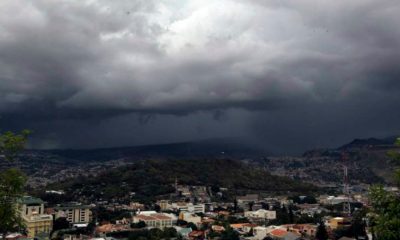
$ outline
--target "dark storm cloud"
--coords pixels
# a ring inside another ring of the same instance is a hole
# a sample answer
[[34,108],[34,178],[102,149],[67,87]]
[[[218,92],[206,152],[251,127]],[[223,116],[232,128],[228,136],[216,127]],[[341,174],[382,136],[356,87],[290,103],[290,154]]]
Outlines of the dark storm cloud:
[[[300,140],[308,128],[318,139],[323,139],[324,129],[337,130],[348,122],[357,122],[361,115],[365,115],[361,130],[347,131],[356,136],[367,129],[376,129],[365,134],[385,134],[399,129],[392,124],[400,119],[398,114],[386,115],[380,110],[398,108],[400,91],[398,63],[400,59],[400,4],[393,0],[317,1],[305,0],[253,1],[231,0],[209,1],[196,0],[186,1],[108,1],[104,0],[70,1],[37,0],[33,1],[0,1],[0,122],[4,128],[16,128],[27,125],[38,130],[46,146],[58,141],[60,145],[77,146],[82,143],[73,143],[83,128],[87,128],[95,145],[110,145],[141,142],[137,136],[114,137],[99,143],[92,131],[101,131],[105,137],[123,135],[127,125],[131,124],[134,129],[143,127],[142,142],[177,140],[187,138],[207,137],[212,131],[217,135],[250,134],[268,142],[285,142],[284,134]],[[171,121],[181,123],[175,128],[179,134],[159,130],[171,126]],[[191,124],[199,113],[203,122],[196,125]],[[183,135],[178,129],[182,126],[190,126]],[[379,112],[385,119],[376,119],[373,112]],[[64,132],[63,125],[76,130]],[[375,123],[388,126],[375,128]],[[309,139],[306,145],[317,144]],[[339,121],[330,122],[333,117]]]

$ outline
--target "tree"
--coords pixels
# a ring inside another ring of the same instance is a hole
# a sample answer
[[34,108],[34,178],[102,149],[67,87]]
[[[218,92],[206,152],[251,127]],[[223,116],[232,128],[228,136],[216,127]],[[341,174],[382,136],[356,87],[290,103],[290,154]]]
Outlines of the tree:
[[352,223],[349,230],[349,234],[351,237],[355,237],[357,240],[360,236],[361,237],[365,238],[367,236],[366,229],[366,224],[363,218],[365,214],[365,211],[358,211],[354,213],[353,212],[353,216]]
[[169,228],[164,228],[163,233],[163,237],[168,239],[177,237],[178,234],[176,229],[172,227],[167,227]]
[[61,217],[54,220],[53,227],[53,231],[64,229],[68,229],[70,227],[70,223],[68,221],[65,217]]
[[293,210],[291,204],[289,207],[289,211],[288,215],[289,221],[290,224],[294,223],[294,215]]
[[325,224],[321,221],[318,226],[317,229],[316,236],[316,240],[327,240],[329,236],[328,237],[328,232],[327,232]]
[[[25,175],[19,170],[14,168],[10,168],[0,173],[0,234],[5,240],[7,232],[17,230],[23,227],[23,223],[17,208],[17,201],[22,196],[26,179]],[[10,161],[8,162],[14,161],[18,154],[23,149],[30,131],[24,130],[19,134],[15,134],[11,132],[6,132],[0,135],[0,160]]]
[[247,210],[252,211],[253,210],[254,202],[252,201],[248,203],[248,204],[249,209]]
[[[399,196],[389,192],[385,191],[382,186],[374,186],[370,191],[370,196],[371,204],[374,210],[369,214],[372,227],[372,231],[374,234],[374,238],[379,239],[391,240],[395,240],[399,239],[400,233],[400,200]],[[392,151],[387,154],[393,161],[397,165],[395,166],[400,166],[400,152],[396,151]],[[399,185],[400,183],[400,168],[397,167],[395,170],[396,179]],[[398,138],[395,144],[400,147],[400,138]]]
[[222,232],[221,237],[220,239],[223,240],[239,240],[240,238],[239,239],[239,234],[230,227],[228,226],[224,232]]
[[144,221],[140,221],[137,223],[132,223],[131,226],[133,228],[140,228],[138,229],[145,228],[146,227],[146,223]]
[[189,222],[186,227],[189,228],[193,229],[191,230],[194,231],[198,230],[197,226],[193,223],[191,222],[190,222]]

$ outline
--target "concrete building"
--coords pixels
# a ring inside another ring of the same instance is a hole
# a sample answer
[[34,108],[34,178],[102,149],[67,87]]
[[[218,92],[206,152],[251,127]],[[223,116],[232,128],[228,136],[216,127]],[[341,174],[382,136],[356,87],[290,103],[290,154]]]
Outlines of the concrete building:
[[172,206],[173,208],[183,212],[198,213],[205,213],[205,206],[204,204],[200,204],[186,203],[178,202],[180,203],[173,203]]
[[201,217],[196,215],[192,213],[186,212],[181,212],[179,215],[179,219],[184,221],[193,223],[197,225],[201,224],[202,219]]
[[172,203],[166,200],[161,200],[157,202],[159,203],[158,204],[163,211],[168,210],[174,210],[183,212],[198,213],[205,213],[205,204],[196,204],[184,202],[172,202]]
[[61,217],[65,217],[70,223],[75,224],[87,224],[91,222],[92,218],[92,216],[91,207],[86,205],[74,204],[66,204],[68,205],[63,205],[55,207],[54,209],[55,215],[55,219],[57,219]]
[[176,223],[177,219],[173,214],[158,213],[154,211],[144,211],[146,212],[141,212],[136,215],[132,218],[133,223],[138,223],[142,221],[146,224],[147,227],[152,227],[161,229],[167,227],[171,227]]
[[248,205],[248,204],[257,202],[259,199],[259,195],[257,194],[248,194],[244,196],[238,196],[236,200],[237,200],[238,205],[243,208],[247,207]]
[[245,211],[244,214],[245,217],[250,218],[263,219],[272,220],[276,219],[276,211],[261,209],[260,209],[256,211]]
[[28,238],[34,238],[38,236],[44,237],[48,237],[51,231],[52,231],[53,217],[52,215],[44,214],[44,203],[41,199],[35,198],[27,196],[19,200],[18,205],[21,217],[26,227],[27,233]]
[[268,232],[268,228],[267,227],[259,226],[258,226],[254,228],[253,227],[253,231],[254,239],[258,240],[262,240],[266,237]]
[[339,227],[348,226],[352,223],[351,222],[349,219],[341,217],[336,217],[328,219],[328,221],[324,223],[331,228],[329,229],[334,229],[332,230],[339,228]]

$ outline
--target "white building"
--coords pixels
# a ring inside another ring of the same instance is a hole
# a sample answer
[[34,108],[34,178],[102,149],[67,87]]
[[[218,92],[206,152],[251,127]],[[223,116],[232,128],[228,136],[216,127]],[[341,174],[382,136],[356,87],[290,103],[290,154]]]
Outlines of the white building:
[[159,213],[152,211],[144,211],[146,212],[141,212],[137,215],[133,216],[132,220],[134,224],[143,221],[146,225],[148,227],[160,228],[161,229],[167,227],[172,227],[175,223],[176,225],[177,218],[175,215],[171,214]]
[[248,218],[254,218],[263,219],[272,220],[276,219],[276,211],[261,209],[260,209],[256,211],[246,211],[244,212],[244,216]]
[[338,197],[332,196],[328,196],[327,198],[322,200],[321,202],[325,204],[334,205],[343,203],[348,201],[351,202],[352,202],[351,198],[345,197],[347,196],[336,196]]
[[205,204],[197,204],[182,202],[176,202],[170,203],[170,202],[166,200],[162,200],[158,202],[159,206],[160,204],[161,210],[174,210],[183,212],[198,213],[205,213]]

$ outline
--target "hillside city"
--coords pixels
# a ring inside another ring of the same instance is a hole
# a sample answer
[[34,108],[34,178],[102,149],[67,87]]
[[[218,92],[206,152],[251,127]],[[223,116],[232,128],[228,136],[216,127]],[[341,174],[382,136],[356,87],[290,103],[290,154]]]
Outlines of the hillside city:
[[[307,152],[301,157],[279,157],[243,158],[239,161],[217,158],[209,160],[138,160],[120,159],[105,161],[94,161],[80,165],[65,167],[62,161],[51,161],[43,165],[38,161],[25,161],[29,159],[51,159],[47,155],[28,152],[21,155],[19,160],[11,164],[21,166],[29,175],[27,194],[18,200],[18,212],[25,226],[20,231],[6,233],[5,240],[44,239],[84,240],[145,239],[192,239],[307,240],[320,239],[321,234],[330,239],[372,239],[368,213],[370,207],[369,190],[372,184],[381,181],[386,185],[385,190],[396,195],[400,194],[399,189],[394,185],[375,175],[369,167],[361,166],[359,157],[367,149],[370,154],[389,149],[399,149],[395,146],[378,144],[370,145],[368,141],[362,144],[346,145],[346,154],[354,156],[345,158],[351,166],[360,166],[346,175],[348,166],[343,165],[342,158],[337,154],[339,150],[319,151]],[[323,176],[330,173],[331,177]],[[6,168],[9,164],[1,167]]]

